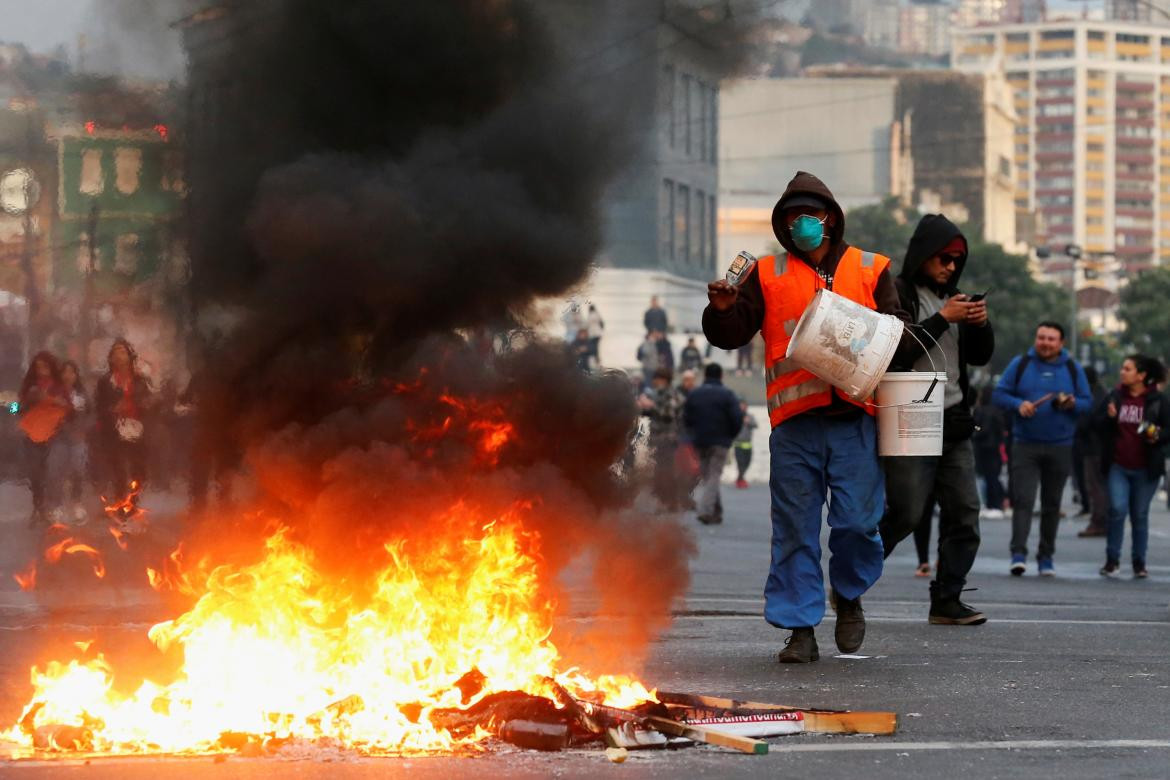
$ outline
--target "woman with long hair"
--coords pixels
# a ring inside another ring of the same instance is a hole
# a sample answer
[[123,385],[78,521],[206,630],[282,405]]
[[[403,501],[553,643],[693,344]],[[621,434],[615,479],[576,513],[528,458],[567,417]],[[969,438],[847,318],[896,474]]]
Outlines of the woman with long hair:
[[45,504],[49,457],[52,445],[67,414],[67,405],[61,388],[60,371],[56,358],[50,353],[42,351],[34,356],[21,384],[18,399],[19,426],[24,436],[23,444],[26,473],[32,498],[30,527],[45,521]]
[[69,405],[66,418],[56,444],[62,487],[62,504],[67,500],[73,504],[69,513],[76,524],[84,524],[86,517],[82,496],[87,473],[88,448],[86,439],[90,421],[90,404],[78,365],[70,359],[61,364],[61,383],[63,394]]
[[149,382],[137,369],[137,356],[132,347],[125,339],[119,338],[114,341],[107,355],[108,371],[99,379],[95,392],[95,409],[101,453],[108,484],[113,492],[110,498],[120,499],[130,495],[135,484],[140,488],[144,484],[146,473],[146,450],[144,444],[147,417],[152,403],[152,392]]
[[1170,405],[1156,387],[1166,376],[1165,368],[1158,359],[1135,353],[1124,360],[1119,373],[1120,384],[1102,399],[1094,413],[1102,438],[1101,468],[1106,477],[1110,508],[1107,530],[1106,562],[1100,571],[1101,576],[1116,577],[1120,572],[1120,556],[1127,514],[1131,525],[1131,560],[1135,580],[1148,577],[1146,562],[1150,504],[1165,468],[1165,447],[1170,438]]

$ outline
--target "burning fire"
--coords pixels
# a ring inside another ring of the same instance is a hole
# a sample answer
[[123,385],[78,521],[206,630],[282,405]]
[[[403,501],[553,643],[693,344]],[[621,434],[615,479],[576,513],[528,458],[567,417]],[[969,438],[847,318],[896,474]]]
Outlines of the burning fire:
[[[383,543],[381,568],[363,584],[325,575],[310,551],[282,528],[269,535],[262,558],[249,565],[223,565],[204,573],[185,570],[178,550],[163,569],[148,572],[155,587],[199,588],[199,598],[186,614],[150,628],[149,637],[163,653],[182,653],[182,668],[169,682],[146,680],[130,695],[116,691],[114,670],[101,655],[32,668],[34,692],[18,723],[0,736],[26,749],[65,749],[108,754],[217,751],[233,747],[231,734],[277,745],[291,738],[338,746],[371,755],[460,749],[485,737],[486,730],[459,739],[427,717],[436,709],[469,707],[492,692],[521,691],[553,698],[548,677],[577,695],[621,707],[654,698],[652,693],[633,679],[605,677],[592,680],[572,669],[560,669],[558,651],[549,640],[556,605],[543,584],[540,539],[523,526],[525,503],[500,516],[487,519],[469,504],[457,503],[434,526],[443,530],[423,538],[398,538]],[[67,538],[53,547],[57,554],[89,554],[92,549]]]

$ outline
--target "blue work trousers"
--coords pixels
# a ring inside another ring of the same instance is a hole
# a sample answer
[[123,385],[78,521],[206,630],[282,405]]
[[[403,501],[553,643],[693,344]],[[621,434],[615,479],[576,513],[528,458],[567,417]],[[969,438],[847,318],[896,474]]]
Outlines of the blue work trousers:
[[872,415],[849,419],[805,413],[789,419],[772,430],[769,443],[772,533],[771,566],[765,589],[765,618],[773,625],[786,629],[819,625],[825,613],[825,594],[821,562],[820,531],[824,503],[829,496],[829,579],[834,590],[842,599],[855,599],[868,590],[881,576],[884,550],[878,529],[885,503],[885,483],[876,448],[876,426]]

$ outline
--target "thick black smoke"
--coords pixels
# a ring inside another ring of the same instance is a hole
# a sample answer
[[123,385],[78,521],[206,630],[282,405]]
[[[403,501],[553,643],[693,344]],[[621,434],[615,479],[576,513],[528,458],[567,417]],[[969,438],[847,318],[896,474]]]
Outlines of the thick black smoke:
[[[361,571],[387,538],[425,539],[455,501],[492,515],[523,499],[551,575],[580,555],[592,558],[602,609],[628,614],[617,639],[637,643],[658,627],[685,586],[691,542],[672,518],[638,516],[629,509],[633,489],[611,468],[624,451],[636,412],[624,378],[583,376],[559,346],[537,343],[500,355],[479,348],[480,336],[508,326],[535,297],[562,294],[583,278],[600,248],[605,191],[620,168],[637,160],[648,128],[647,95],[623,82],[645,52],[631,56],[617,41],[658,40],[660,3],[597,2],[588,14],[592,31],[551,32],[558,20],[582,12],[581,3],[457,0],[420,3],[353,0],[254,0],[189,30],[191,104],[190,155],[193,291],[205,348],[203,426],[247,452],[264,505],[340,574]],[[511,424],[505,445],[485,456],[484,420]],[[568,66],[554,41],[573,38],[589,55]],[[686,15],[686,24],[721,24],[737,35],[737,20]],[[639,588],[639,576],[654,571],[654,588]],[[744,54],[731,37],[729,62]],[[219,536],[225,518],[210,520]]]

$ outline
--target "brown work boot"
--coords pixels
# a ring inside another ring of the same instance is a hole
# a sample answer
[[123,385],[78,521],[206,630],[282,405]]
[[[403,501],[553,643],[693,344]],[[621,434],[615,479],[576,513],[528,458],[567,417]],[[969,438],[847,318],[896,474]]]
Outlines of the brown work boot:
[[819,659],[819,652],[816,641],[814,629],[810,627],[793,629],[791,634],[785,641],[785,648],[779,652],[778,659],[780,663],[809,663]]
[[847,600],[834,593],[832,600],[837,614],[835,630],[835,641],[840,652],[849,654],[857,651],[862,645],[865,635],[865,620],[860,598]]

